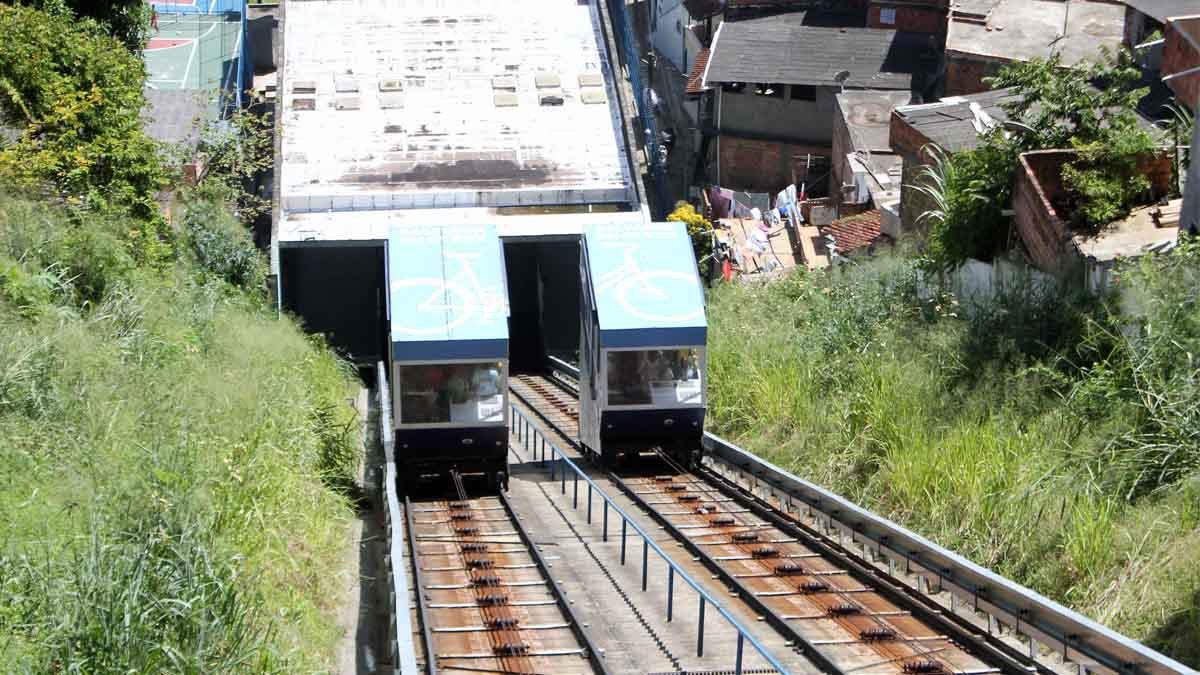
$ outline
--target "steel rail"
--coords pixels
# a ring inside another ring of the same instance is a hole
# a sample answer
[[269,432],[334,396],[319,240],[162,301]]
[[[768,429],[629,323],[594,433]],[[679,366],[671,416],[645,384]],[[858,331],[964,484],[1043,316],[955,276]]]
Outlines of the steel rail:
[[734,671],[735,675],[743,675],[743,649],[746,642],[768,663],[780,673],[789,672],[720,602],[702,587],[629,515],[560,448],[542,432],[532,420],[514,404],[510,404],[511,423],[516,425],[519,417],[524,423],[524,428],[533,435],[535,449],[538,437],[543,441],[543,448],[549,448],[549,459],[543,453],[541,461],[547,462],[551,472],[551,480],[561,479],[562,493],[566,493],[566,480],[568,469],[572,475],[574,507],[578,507],[578,491],[580,480],[587,486],[588,523],[592,521],[593,495],[599,495],[603,506],[603,540],[607,541],[608,535],[609,509],[620,517],[622,549],[621,563],[625,562],[625,543],[627,532],[631,530],[642,539],[642,590],[645,591],[648,571],[648,554],[651,550],[668,565],[668,620],[670,620],[675,576],[681,579],[700,597],[698,620],[698,656],[703,655],[705,605],[711,605],[738,634],[736,657]]
[[583,624],[575,614],[567,598],[563,595],[562,590],[553,580],[549,572],[549,565],[518,518],[505,491],[499,491],[499,498],[514,524],[519,537],[526,547],[542,575],[546,580],[551,592],[570,624],[570,628],[587,652],[588,658],[597,673],[601,675],[610,675],[611,671],[601,657],[602,653]]
[[[410,614],[407,609],[408,588],[404,565],[403,544],[396,535],[395,528],[398,523],[402,523],[409,514],[407,510],[402,513],[400,506],[395,460],[390,397],[385,366],[382,361],[377,364],[377,387],[379,407],[380,439],[384,453],[383,490],[386,504],[384,509],[388,547],[387,572],[391,577],[391,589],[389,595],[391,617],[388,641],[391,664],[404,674],[418,673]],[[425,634],[426,648],[431,644],[427,628]],[[411,523],[405,528],[408,533],[412,532]],[[417,579],[418,588],[416,595],[420,600],[419,583]],[[404,612],[398,611],[404,602]]]
[[[756,480],[826,516],[826,523],[877,554],[885,552],[935,577],[938,585],[971,600],[973,608],[1013,627],[1014,631],[1042,644],[1050,647],[1082,668],[1131,675],[1166,675],[1178,673],[1196,675],[1196,671],[1126,636],[1120,634],[1023,586],[1001,576],[943,547],[824,488],[804,480],[710,432],[705,432],[701,442],[706,456],[752,476]],[[546,362],[554,373],[579,379],[578,367],[550,356]]]
[[437,656],[435,651],[430,622],[431,613],[426,600],[424,591],[425,587],[417,546],[417,538],[414,527],[412,504],[406,496],[404,509],[408,542],[414,575],[415,595],[417,600],[426,658],[426,675],[437,675]]
[[936,578],[937,585],[949,587],[950,592],[971,599],[973,607],[1013,627],[1014,631],[1055,649],[1064,659],[1077,663],[1082,668],[1132,675],[1193,674],[1197,672],[1180,663],[954,553],[905,528],[821,487],[797,477],[707,431],[702,441],[706,456],[751,476],[756,481],[826,516],[826,523],[877,554],[884,552]]
[[[874,594],[908,611],[910,615],[932,630],[960,636],[962,651],[997,666],[998,670],[1012,674],[1027,673],[1034,667],[1042,673],[1052,673],[1050,669],[1038,665],[1009,646],[991,639],[968,622],[954,621],[943,615],[942,609],[921,598],[901,590],[904,586],[902,581],[880,571],[827,543],[819,534],[781,516],[765,506],[748,501],[745,496],[732,492],[729,487],[702,473],[697,473],[694,477],[708,484],[707,492],[726,496],[781,533],[795,537],[818,557],[841,568],[845,574],[862,584]],[[773,627],[793,640],[806,655],[823,669],[832,673],[842,672],[841,668],[817,648],[822,643],[809,640],[739,578],[723,566],[702,544],[691,538],[658,509],[651,505],[623,479],[617,476],[615,482],[698,557],[727,583],[742,593],[748,603],[755,607]],[[925,654],[917,653],[903,659],[920,660]],[[897,644],[906,644],[905,639],[897,639]]]

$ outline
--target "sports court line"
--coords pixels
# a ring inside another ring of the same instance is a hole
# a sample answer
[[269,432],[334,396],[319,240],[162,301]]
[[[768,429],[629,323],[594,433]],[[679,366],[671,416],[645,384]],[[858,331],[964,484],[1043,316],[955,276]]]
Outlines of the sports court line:
[[208,29],[202,34],[197,37],[193,44],[193,47],[188,59],[187,65],[181,82],[186,82],[196,55],[198,47],[201,43],[213,30],[218,24],[214,22],[210,24]]
[[151,38],[147,43],[144,51],[163,51],[183,46],[195,40],[195,38]]

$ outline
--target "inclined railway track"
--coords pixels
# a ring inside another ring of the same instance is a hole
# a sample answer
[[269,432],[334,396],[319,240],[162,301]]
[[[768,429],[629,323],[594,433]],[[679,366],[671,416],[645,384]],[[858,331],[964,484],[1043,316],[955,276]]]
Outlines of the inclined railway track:
[[[822,671],[860,675],[1025,673],[1042,669],[1003,643],[988,640],[986,635],[963,619],[947,617],[942,608],[903,588],[902,583],[784,515],[775,513],[705,468],[689,471],[660,454],[657,470],[649,474],[644,469],[609,474],[612,481],[682,543]],[[566,438],[577,438],[577,407],[570,390],[554,379],[520,375],[511,386],[520,399]]]
[[468,499],[459,477],[454,476],[460,497],[450,500],[406,502],[407,530],[421,620],[427,673],[533,673],[556,674],[607,672],[591,643],[546,573],[546,562],[527,536],[503,495]]
[[1027,671],[1028,663],[1002,649],[982,643],[978,636],[940,615],[939,610],[901,592],[875,568],[833,548],[798,527],[790,527],[744,501],[702,473],[686,471],[662,457],[664,472],[651,475],[624,473],[614,477],[619,486],[688,547],[822,670],[835,673],[945,673],[974,674]]

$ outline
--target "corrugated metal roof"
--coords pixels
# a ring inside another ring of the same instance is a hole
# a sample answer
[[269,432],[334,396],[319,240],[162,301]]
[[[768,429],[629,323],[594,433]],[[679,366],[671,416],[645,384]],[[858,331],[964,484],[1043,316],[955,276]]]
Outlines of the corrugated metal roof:
[[714,40],[705,84],[736,82],[763,82],[823,86],[838,86],[837,73],[848,70],[845,87],[907,90],[923,84],[923,75],[936,66],[936,52],[930,49],[929,35],[860,27],[835,27],[812,25],[805,12],[723,23]]

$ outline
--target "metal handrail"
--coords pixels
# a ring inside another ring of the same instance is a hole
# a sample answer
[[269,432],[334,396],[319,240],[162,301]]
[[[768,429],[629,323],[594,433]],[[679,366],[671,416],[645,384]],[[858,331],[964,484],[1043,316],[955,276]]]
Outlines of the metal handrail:
[[[1126,636],[1120,634],[1029,589],[999,575],[885,518],[881,517],[830,491],[798,477],[710,432],[705,432],[702,443],[707,454],[737,468],[748,468],[755,477],[825,515],[831,524],[835,524],[857,541],[870,541],[876,549],[892,552],[896,557],[937,577],[938,584],[958,589],[959,594],[971,598],[975,608],[1013,626],[1016,631],[1057,650],[1064,658],[1086,666],[1099,666],[1112,672],[1151,675],[1182,673],[1196,675],[1196,671]],[[549,356],[550,369],[578,379],[578,367]]]
[[[400,612],[399,603],[407,603],[409,595],[407,579],[404,569],[404,542],[394,534],[397,523],[405,523],[405,515],[401,513],[394,449],[394,434],[392,425],[390,396],[384,363],[380,361],[377,365],[377,386],[380,415],[380,438],[384,452],[384,474],[383,478],[386,507],[385,511],[392,585],[390,603],[393,630],[389,636],[391,661],[403,675],[418,673],[410,614],[406,605]],[[428,644],[429,636],[427,626],[424,634]],[[432,655],[427,655],[427,662],[433,663]]]
[[[648,563],[648,551],[652,549],[668,566],[668,595],[667,620],[672,621],[674,577],[678,576],[698,594],[699,600],[697,656],[703,656],[704,618],[706,604],[711,605],[738,633],[735,667],[734,672],[738,675],[743,673],[743,649],[746,641],[774,668],[781,673],[789,672],[730,613],[725,607],[696,582],[598,485],[552,441],[548,438],[530,418],[514,404],[510,404],[512,429],[523,428],[523,434],[532,433],[532,446],[537,460],[538,438],[541,442],[541,462],[549,461],[552,481],[557,475],[561,476],[564,495],[568,468],[573,474],[574,508],[578,508],[578,487],[580,478],[587,484],[588,523],[592,520],[592,493],[599,494],[604,503],[602,541],[608,540],[608,512],[611,508],[621,519],[622,535],[621,564],[625,562],[625,538],[629,527],[642,538],[642,591],[646,590]],[[523,427],[516,422],[518,418],[524,422]],[[547,461],[546,448],[551,452]]]
[[890,552],[907,563],[937,577],[938,584],[957,588],[959,595],[971,598],[975,607],[1014,627],[1015,631],[1056,649],[1064,658],[1089,668],[1099,666],[1112,672],[1145,675],[1161,675],[1197,672],[1180,663],[985,568],[905,528],[819,486],[799,478],[707,431],[702,439],[706,454],[741,470],[748,471],[758,480],[824,514],[831,525],[835,525],[857,542],[870,542],[876,549]]

